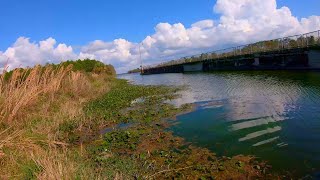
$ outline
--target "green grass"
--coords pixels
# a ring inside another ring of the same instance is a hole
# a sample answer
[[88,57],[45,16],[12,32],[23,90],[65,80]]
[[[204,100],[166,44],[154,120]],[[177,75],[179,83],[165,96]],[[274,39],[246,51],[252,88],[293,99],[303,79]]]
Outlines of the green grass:
[[37,173],[41,172],[41,168],[37,166],[37,164],[33,161],[27,161],[20,165],[21,171],[22,169],[23,179],[29,180],[33,179],[37,179],[36,176]]
[[[162,101],[166,99],[172,99],[177,95],[173,94],[179,89],[170,87],[162,86],[140,86],[128,84],[128,82],[124,80],[114,80],[113,85],[110,92],[109,92],[102,97],[96,100],[91,102],[85,106],[85,111],[88,116],[96,121],[100,121],[102,123],[120,123],[137,122],[141,123],[144,122],[148,123],[156,121],[160,118],[169,117],[168,109],[174,111],[178,110],[171,105],[163,104]],[[132,101],[142,97],[146,100],[145,101],[137,104],[132,104]]]

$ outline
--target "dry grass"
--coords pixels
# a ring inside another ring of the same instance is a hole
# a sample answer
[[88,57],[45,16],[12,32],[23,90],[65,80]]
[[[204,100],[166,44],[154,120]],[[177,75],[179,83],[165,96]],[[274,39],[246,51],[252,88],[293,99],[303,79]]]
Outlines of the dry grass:
[[36,155],[32,154],[32,158],[34,162],[36,162],[37,166],[42,170],[37,176],[38,179],[53,179],[58,180],[63,179],[67,180],[68,179],[75,179],[75,175],[77,170],[76,166],[72,160],[72,159],[67,158],[69,157],[64,153],[60,153],[59,151],[53,150],[54,151],[50,151],[47,153],[43,153]]
[[50,66],[43,67],[39,66],[28,69],[17,69],[13,71],[11,77],[7,78],[4,73],[0,76],[0,179],[23,179],[30,175],[28,170],[23,170],[34,165],[40,172],[31,172],[36,173],[33,178],[42,179],[74,179],[76,174],[80,173],[80,177],[85,174],[90,175],[90,170],[84,169],[81,164],[76,161],[80,158],[73,158],[74,149],[70,150],[67,141],[58,137],[61,124],[77,121],[77,129],[81,129],[82,125],[86,123],[82,110],[84,103],[106,92],[110,88],[107,80],[105,79],[110,77],[104,74],[95,75],[72,71],[72,65],[65,67],[61,66],[57,68]]
[[5,81],[5,76],[4,74],[0,76],[0,96],[2,100],[0,107],[0,122],[4,121],[8,123],[12,122],[17,117],[19,110],[23,108],[33,101],[36,101],[39,95],[45,93],[55,93],[60,89],[62,80],[71,70],[72,66],[62,67],[55,69],[51,66],[49,66],[44,69],[40,66],[37,66],[31,69],[22,69],[24,70],[17,69],[12,72],[12,77]]

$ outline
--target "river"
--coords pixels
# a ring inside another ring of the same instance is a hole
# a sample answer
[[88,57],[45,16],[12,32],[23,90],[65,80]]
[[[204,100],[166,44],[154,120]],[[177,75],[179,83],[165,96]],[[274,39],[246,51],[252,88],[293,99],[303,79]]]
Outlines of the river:
[[297,176],[303,177],[309,174],[318,177],[320,170],[320,72],[263,71],[241,71],[235,72],[198,73],[184,74],[164,74],[141,76],[137,74],[130,74],[120,75],[119,78],[127,79],[134,84],[151,85],[181,85],[187,87],[181,93],[181,97],[173,102],[178,105],[186,103],[193,103],[197,105],[194,111],[177,117],[178,123],[169,129],[176,135],[182,137],[196,145],[207,148],[219,155],[230,156],[241,154],[253,155],[271,164],[275,170],[288,171]]

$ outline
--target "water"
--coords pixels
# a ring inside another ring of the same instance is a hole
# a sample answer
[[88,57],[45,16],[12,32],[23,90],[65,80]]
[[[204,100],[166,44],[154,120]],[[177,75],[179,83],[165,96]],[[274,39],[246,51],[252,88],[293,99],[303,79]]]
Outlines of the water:
[[219,155],[231,156],[240,154],[253,155],[267,161],[276,169],[288,170],[295,175],[302,177],[308,174],[320,172],[320,72],[293,72],[281,71],[265,72],[252,71],[250,72],[227,72],[184,74],[166,74],[142,76],[138,75],[121,75],[120,78],[125,78],[136,84],[151,85],[183,85],[188,87],[181,93],[183,97],[174,101],[174,104],[195,103],[197,108],[192,112],[178,117],[178,124],[170,128],[176,135],[183,137],[188,141],[200,146],[208,148]]

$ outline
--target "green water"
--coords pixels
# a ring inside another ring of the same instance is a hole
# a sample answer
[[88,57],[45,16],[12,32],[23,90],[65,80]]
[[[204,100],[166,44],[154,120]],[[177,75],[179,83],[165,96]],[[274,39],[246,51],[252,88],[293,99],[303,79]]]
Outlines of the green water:
[[196,145],[208,148],[219,155],[230,156],[241,154],[254,155],[270,163],[274,170],[281,171],[286,170],[298,177],[304,177],[309,174],[315,177],[319,177],[320,167],[320,72],[256,71],[249,72],[227,72],[184,74],[165,74],[144,76],[134,75],[122,75],[121,78],[125,78],[137,84],[152,85],[183,85],[188,87],[181,93],[182,97],[172,102],[178,105],[186,103],[196,103],[196,108],[193,112],[177,117],[178,124],[170,128],[176,135],[183,137],[188,141]]

